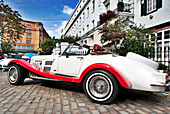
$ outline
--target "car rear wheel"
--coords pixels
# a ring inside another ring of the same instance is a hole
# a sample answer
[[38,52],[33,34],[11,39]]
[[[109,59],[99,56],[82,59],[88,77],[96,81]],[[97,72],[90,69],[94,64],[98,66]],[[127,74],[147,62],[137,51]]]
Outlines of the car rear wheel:
[[12,65],[11,65],[9,69],[7,74],[8,80],[12,85],[19,85],[23,83],[25,78],[24,77],[24,68],[19,65],[15,64],[14,64]]
[[112,74],[106,71],[102,70],[97,70],[93,71],[88,74],[87,75],[84,81],[83,85],[85,93],[91,100],[95,102],[107,104],[112,102],[113,101],[118,97],[120,89],[119,88],[119,84],[117,80]]

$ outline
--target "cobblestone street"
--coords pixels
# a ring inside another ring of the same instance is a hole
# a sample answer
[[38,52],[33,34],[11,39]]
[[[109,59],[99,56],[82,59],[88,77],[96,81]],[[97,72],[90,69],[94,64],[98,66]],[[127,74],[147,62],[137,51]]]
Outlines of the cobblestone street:
[[71,83],[67,82],[48,82],[31,80],[27,79],[22,86],[18,86],[10,85],[7,80],[6,76],[7,72],[0,72],[0,114],[6,114],[21,113],[25,114],[25,113],[29,114],[40,113],[51,114],[49,113],[58,114],[62,113],[65,114],[77,113],[90,114],[90,113],[97,114],[101,113],[106,114],[112,113],[113,114],[121,113],[119,114],[136,113],[170,113],[170,96],[165,96],[161,94],[155,94],[147,92],[131,91],[127,91],[115,102],[109,105],[102,105],[95,103],[93,103],[86,97],[80,84]]

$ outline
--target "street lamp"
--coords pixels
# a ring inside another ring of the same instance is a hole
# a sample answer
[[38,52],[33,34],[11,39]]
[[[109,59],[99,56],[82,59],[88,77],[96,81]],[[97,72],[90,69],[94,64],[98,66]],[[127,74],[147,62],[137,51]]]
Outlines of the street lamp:
[[39,27],[39,47],[40,49],[41,37],[41,33],[42,23],[39,23],[37,27],[38,29]]

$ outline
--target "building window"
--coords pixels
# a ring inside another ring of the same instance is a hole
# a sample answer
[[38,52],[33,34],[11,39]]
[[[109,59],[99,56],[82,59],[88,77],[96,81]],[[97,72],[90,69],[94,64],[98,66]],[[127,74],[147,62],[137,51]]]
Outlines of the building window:
[[89,6],[87,9],[87,19],[89,16]]
[[31,38],[31,36],[29,35],[27,35],[27,38]]
[[[110,0],[106,0],[103,2],[106,8],[106,10],[109,10],[110,8]],[[99,0],[99,4],[100,2],[100,0]]]
[[162,32],[158,32],[160,33],[157,33],[157,40],[162,40]]
[[95,10],[95,0],[93,0],[92,3],[92,14]]
[[89,30],[89,25],[87,25],[87,33]]
[[31,44],[31,40],[26,40],[26,44]]
[[31,28],[31,25],[26,25],[27,28]]
[[81,31],[79,31],[79,34],[81,38]]
[[156,10],[156,0],[147,0],[147,13],[151,12],[155,10]]
[[85,13],[83,13],[83,23],[85,20]]
[[31,30],[27,29],[26,31],[27,33],[31,33]]
[[81,17],[79,18],[80,22],[79,20],[81,26]]
[[93,19],[92,23],[94,29],[95,26],[95,21]]
[[83,27],[83,34],[85,34],[85,29]]
[[17,43],[21,43],[21,39],[19,39],[18,38]]
[[110,10],[110,3],[109,3],[105,6],[106,8],[106,10]]
[[170,30],[168,30],[164,32],[164,39],[170,39]]
[[32,50],[34,48],[31,46],[25,46],[24,49],[27,50]]
[[17,45],[16,44],[15,49],[23,49],[23,46],[21,45]]
[[24,46],[24,49],[27,50],[28,49],[27,46]]
[[159,10],[157,9],[162,8],[162,0],[141,0],[141,16],[145,16],[153,12]]

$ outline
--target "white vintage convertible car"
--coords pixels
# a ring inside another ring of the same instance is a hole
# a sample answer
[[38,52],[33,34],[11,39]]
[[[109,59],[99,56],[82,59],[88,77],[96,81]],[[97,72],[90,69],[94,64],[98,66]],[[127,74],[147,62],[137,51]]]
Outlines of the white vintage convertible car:
[[43,80],[66,81],[80,83],[82,82],[85,93],[91,100],[100,103],[110,103],[118,97],[122,87],[124,88],[131,89],[147,91],[160,92],[164,91],[166,87],[169,87],[170,85],[168,78],[169,76],[165,73],[161,73],[157,71],[158,65],[157,63],[151,60],[131,52],[125,57],[119,56],[112,54],[107,54],[103,47],[95,44],[92,50],[90,46],[77,44],[70,44],[61,55],[48,55],[36,56],[32,57],[30,63],[23,60],[11,60],[9,64],[10,67],[7,76],[10,83],[14,85],[22,84],[25,78],[39,79]]

